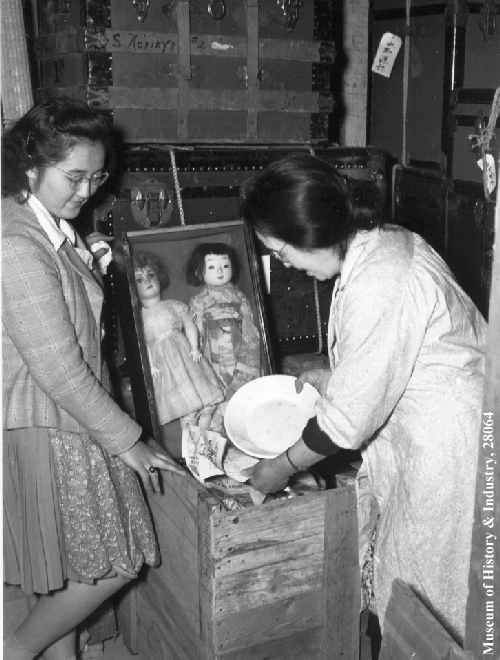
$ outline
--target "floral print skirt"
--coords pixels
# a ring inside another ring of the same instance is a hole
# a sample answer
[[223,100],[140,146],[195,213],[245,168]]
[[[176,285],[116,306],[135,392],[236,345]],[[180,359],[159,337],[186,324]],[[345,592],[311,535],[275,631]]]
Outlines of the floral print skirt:
[[40,428],[27,428],[4,432],[3,453],[4,509],[4,581],[11,584],[19,584],[25,593],[46,593],[62,587],[66,579],[91,583],[96,579],[117,574],[132,578],[136,576],[143,562],[153,565],[158,563],[159,556],[151,519],[136,474],[117,457],[109,455],[87,435]]

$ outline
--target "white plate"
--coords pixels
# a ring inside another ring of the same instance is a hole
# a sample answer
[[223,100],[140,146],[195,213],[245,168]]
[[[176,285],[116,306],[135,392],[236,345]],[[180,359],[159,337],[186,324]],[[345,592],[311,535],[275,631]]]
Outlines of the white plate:
[[227,434],[237,448],[248,454],[260,458],[273,458],[286,450],[298,440],[309,419],[315,415],[315,401],[320,395],[312,386],[306,383],[301,393],[297,394],[295,390],[295,377],[283,375],[272,375],[256,379],[246,384],[230,399],[225,412],[224,421]]

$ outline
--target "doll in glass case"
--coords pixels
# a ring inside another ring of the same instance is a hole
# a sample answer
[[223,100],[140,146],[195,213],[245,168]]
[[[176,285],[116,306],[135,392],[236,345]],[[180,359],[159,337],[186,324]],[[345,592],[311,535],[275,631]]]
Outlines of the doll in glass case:
[[212,366],[219,379],[224,391],[224,403],[227,403],[233,394],[246,383],[262,375],[260,336],[254,321],[249,301],[245,295],[236,285],[239,278],[240,266],[237,254],[233,247],[224,243],[200,243],[193,251],[187,263],[186,272],[188,284],[203,287],[201,291],[192,297],[189,303],[189,307],[200,333],[203,354]]
[[133,263],[137,291],[140,302],[144,333],[153,379],[155,401],[160,425],[164,425],[174,419],[185,418],[203,428],[208,428],[215,405],[223,400],[223,389],[212,367],[200,350],[198,329],[186,304],[180,301],[168,299],[162,300],[161,292],[169,286],[169,278],[166,266],[156,254],[143,252],[134,256]]

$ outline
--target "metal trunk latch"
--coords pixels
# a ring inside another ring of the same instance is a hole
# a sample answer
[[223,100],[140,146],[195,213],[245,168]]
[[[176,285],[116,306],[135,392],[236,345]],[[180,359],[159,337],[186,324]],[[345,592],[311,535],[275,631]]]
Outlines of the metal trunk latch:
[[299,11],[303,6],[302,0],[277,0],[278,7],[281,9],[283,16],[283,21],[287,31],[292,32],[298,20],[299,16]]
[[173,205],[172,196],[168,190],[164,188],[161,184],[157,185],[149,184],[145,193],[141,188],[133,188],[131,192],[132,208],[133,217],[136,222],[142,226],[148,228],[165,226],[170,220],[173,209]]
[[146,19],[148,11],[150,4],[150,0],[132,0],[132,4],[137,12],[138,19],[141,23]]
[[496,18],[499,11],[493,0],[485,0],[483,7],[479,24],[479,28],[481,31],[485,40],[491,39],[496,29]]

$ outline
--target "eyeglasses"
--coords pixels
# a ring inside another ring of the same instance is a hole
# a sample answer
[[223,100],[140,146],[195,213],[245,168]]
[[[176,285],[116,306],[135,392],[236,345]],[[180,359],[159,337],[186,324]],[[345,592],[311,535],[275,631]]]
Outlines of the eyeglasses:
[[108,172],[105,171],[91,176],[77,175],[73,175],[65,171],[54,165],[50,165],[64,174],[68,180],[70,185],[73,190],[78,190],[82,185],[90,183],[91,188],[95,189],[104,184],[108,180],[109,176]]
[[282,262],[283,263],[288,263],[286,259],[282,256],[283,249],[286,247],[287,243],[285,241],[282,247],[281,247],[279,251],[271,250],[270,249],[270,254],[275,258]]

